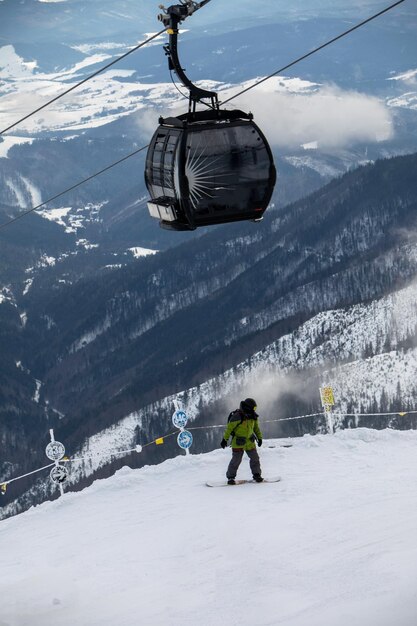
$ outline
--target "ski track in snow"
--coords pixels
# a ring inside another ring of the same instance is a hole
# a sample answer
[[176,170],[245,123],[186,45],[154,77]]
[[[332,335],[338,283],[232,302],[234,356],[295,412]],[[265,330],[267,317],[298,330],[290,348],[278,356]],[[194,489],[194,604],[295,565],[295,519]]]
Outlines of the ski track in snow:
[[[415,626],[417,619],[417,532],[417,432],[359,429],[293,440],[293,448],[267,447],[280,442],[270,439],[260,451],[265,476],[280,474],[283,480],[278,484],[248,485],[223,489],[207,489],[203,482],[222,479],[231,453],[220,450],[203,455],[179,456],[162,464],[134,470],[125,467],[112,478],[95,482],[90,488],[39,506],[0,524],[2,610],[0,622],[3,626],[66,626],[73,624],[96,626],[196,626],[273,626]],[[242,479],[250,476],[247,459],[243,461],[239,475]]]

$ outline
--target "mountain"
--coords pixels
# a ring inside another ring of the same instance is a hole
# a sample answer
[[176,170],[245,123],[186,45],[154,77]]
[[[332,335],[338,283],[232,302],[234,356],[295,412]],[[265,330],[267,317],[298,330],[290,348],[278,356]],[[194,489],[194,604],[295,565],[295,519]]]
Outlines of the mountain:
[[[416,152],[414,71],[416,14],[407,3],[285,72],[230,103],[252,111],[271,144],[280,174],[273,201],[279,207],[307,195],[334,177],[358,165],[386,156]],[[14,128],[0,139],[0,188],[2,200],[11,214],[35,206],[148,143],[160,116],[185,110],[187,105],[171,83],[161,39],[140,50]],[[116,11],[110,3],[84,2],[40,2],[32,0],[17,3],[6,0],[0,3],[0,17],[5,25],[0,53],[0,128],[6,127],[34,108],[69,88],[121,54],[158,28],[157,7],[145,2],[122,2]],[[346,29],[377,7],[372,3],[351,4],[347,15],[340,3],[320,2],[294,5],[290,13],[285,4],[263,1],[261,9],[248,2],[241,3],[238,14],[232,6],[212,3],[191,17],[181,38],[181,57],[190,76],[219,90],[222,101],[261,77],[283,66]],[[92,245],[100,241],[101,218],[113,210],[123,215],[123,210],[146,196],[143,175],[143,154],[138,155],[49,204],[48,209],[69,210],[64,220],[84,241],[86,221]],[[169,239],[150,220],[118,219],[118,230],[111,233],[115,253],[127,237],[135,238],[133,245],[158,249],[170,246]],[[80,249],[71,242],[67,244],[73,253]],[[106,32],[111,23],[113,38]]]
[[[97,392],[97,381],[106,376],[106,399],[112,388],[118,397],[109,406],[113,420],[118,411],[116,407],[123,397],[127,371],[134,376],[126,393],[154,402],[163,389],[173,390],[187,381],[193,384],[236,363],[239,357],[294,329],[313,315],[325,310],[373,300],[409,284],[415,276],[414,233],[417,189],[414,174],[417,156],[412,155],[378,162],[345,175],[304,200],[272,213],[259,227],[248,224],[237,225],[232,229],[222,228],[161,254],[140,260],[101,277],[82,280],[68,287],[59,288],[59,267],[48,270],[50,283],[41,289],[34,284],[26,297],[28,313],[27,332],[38,333],[39,341],[27,363],[45,382],[51,402],[64,413],[73,405],[73,384],[80,400],[89,403],[92,388],[95,406],[100,402]],[[53,322],[45,326],[45,315]],[[137,359],[138,354],[146,355],[146,359]]]
[[[260,86],[231,104],[251,110],[269,138],[279,170],[279,180],[273,202],[282,206],[308,194],[335,176],[359,164],[382,157],[416,151],[414,74],[416,14],[405,4],[381,18]],[[0,139],[0,186],[2,202],[14,210],[33,207],[148,143],[160,115],[185,110],[183,100],[170,81],[161,38],[140,50],[14,128]],[[25,0],[18,4],[5,0],[0,3],[0,14],[5,25],[0,53],[0,128],[4,128],[37,106],[56,96],[129,49],[161,26],[156,19],[157,7],[147,2],[122,2],[116,11],[111,3],[83,2],[44,2]],[[353,3],[347,14],[340,3],[318,2],[293,5],[290,14],[285,4],[263,0],[261,9],[246,1],[240,4],[238,14],[231,6],[212,3],[191,17],[181,38],[181,57],[193,80],[209,81],[224,100],[263,75],[274,71],[356,23],[365,11],[371,13],[377,5]],[[55,201],[47,209],[69,209],[68,218],[84,240],[85,219],[95,222],[89,230],[95,245],[101,217],[97,208],[94,221],[89,219],[89,206],[123,209],[125,198],[143,199],[146,195],[143,177],[143,157],[142,153]],[[163,248],[168,241],[153,224],[151,238],[146,223],[134,226],[137,246]],[[118,225],[121,238],[132,232],[132,219]],[[106,33],[111,24],[113,38]],[[132,31],[132,22],[139,26]]]
[[[157,14],[161,12],[157,3],[150,0],[121,0],[116,7],[110,0],[22,0],[17,4],[12,0],[1,0],[0,11],[3,27],[0,40],[24,43],[33,43],[49,41],[61,42],[110,39],[113,43],[122,37],[140,31],[158,30]],[[234,5],[213,0],[210,5],[195,14],[192,19],[198,29],[208,25],[228,31],[241,28],[248,24],[263,23],[273,20],[287,22],[315,17],[351,17],[361,18],[381,9],[380,3],[370,0],[347,4],[339,0],[297,0],[290,6],[282,0],[263,0],[257,6],[249,0],[241,0],[237,10]],[[412,9],[405,6],[402,11],[411,13]]]
[[[187,106],[170,81],[161,37],[16,127],[0,139],[0,225],[70,187],[69,192],[0,230],[0,314],[1,320],[0,439],[5,449],[0,462],[0,481],[30,471],[46,462],[39,441],[47,441],[53,426],[72,454],[115,439],[122,450],[136,445],[138,438],[165,434],[174,399],[181,397],[197,425],[215,421],[250,383],[254,395],[262,387],[268,412],[283,415],[318,412],[317,387],[326,379],[333,381],[343,413],[413,409],[417,392],[410,373],[415,357],[415,179],[415,8],[407,3],[229,103],[252,111],[272,146],[279,179],[264,223],[243,224],[174,235],[160,229],[147,213],[143,151],[97,177],[89,176],[146,145],[161,115],[176,114]],[[160,28],[153,3],[125,1],[115,6],[107,1],[0,1],[0,130],[81,80]],[[213,2],[188,20],[181,36],[181,58],[191,78],[219,91],[222,101],[382,8],[371,2],[344,6],[324,0],[287,4],[273,0],[255,4],[244,0],[238,5]],[[1,503],[14,513],[52,495],[30,476],[7,492]],[[111,474],[123,461],[107,456],[73,474],[72,488],[82,488],[97,475]],[[280,426],[290,436],[323,429],[323,418],[307,422]],[[217,445],[214,431],[197,444],[203,452]],[[152,461],[174,454],[175,447],[165,446]],[[413,425],[409,415],[397,427]],[[375,427],[377,416],[365,423]],[[366,378],[366,390],[358,391]]]
[[[329,379],[335,387],[340,415],[337,428],[353,423],[344,413],[404,412],[416,408],[417,388],[415,383],[416,345],[416,179],[417,154],[372,163],[342,176],[304,200],[271,212],[261,224],[238,224],[219,228],[166,251],[127,261],[119,268],[98,267],[87,277],[68,276],[67,258],[39,271],[26,293],[17,297],[15,306],[26,322],[14,331],[24,349],[17,360],[12,346],[8,360],[15,358],[32,377],[34,415],[44,408],[43,425],[35,429],[47,441],[49,428],[54,426],[71,453],[89,454],[97,445],[102,455],[75,473],[71,482],[77,488],[117,468],[123,461],[115,458],[105,442],[115,440],[120,451],[133,448],[138,442],[166,434],[174,399],[180,398],[196,426],[216,423],[243,394],[262,398],[264,410],[276,417],[320,412],[318,386]],[[323,418],[279,425],[281,434],[292,436],[323,429]],[[44,463],[41,449],[30,458],[11,451],[8,460],[20,474]],[[21,507],[45,495],[36,484],[16,506]],[[413,414],[404,418],[382,422],[403,428],[415,425]],[[206,450],[217,444],[213,432],[198,442],[199,450]],[[358,421],[372,427],[382,424],[380,415]],[[157,460],[174,453],[175,445],[158,452]],[[85,258],[101,254],[95,250],[85,251]],[[33,435],[28,414],[25,433]],[[16,491],[3,500],[4,504],[20,493]],[[135,456],[130,461],[134,466],[142,461]]]
[[[259,450],[265,475],[281,475],[280,483],[208,489],[204,482],[223,478],[230,452],[219,450],[206,454],[180,456],[156,466],[135,470],[125,467],[110,479],[99,481],[81,493],[66,494],[56,502],[46,503],[0,524],[2,623],[11,626],[29,623],[33,626],[66,626],[70,623],[97,626],[153,624],[218,626],[222,624],[304,626],[351,626],[353,617],[357,626],[413,626],[417,609],[414,581],[417,573],[416,505],[415,480],[417,469],[417,432],[362,429],[340,431],[333,436],[319,435],[292,440],[292,448],[280,447],[287,440],[271,439]],[[249,478],[249,467],[245,459],[238,475]],[[238,577],[238,584],[228,583]]]

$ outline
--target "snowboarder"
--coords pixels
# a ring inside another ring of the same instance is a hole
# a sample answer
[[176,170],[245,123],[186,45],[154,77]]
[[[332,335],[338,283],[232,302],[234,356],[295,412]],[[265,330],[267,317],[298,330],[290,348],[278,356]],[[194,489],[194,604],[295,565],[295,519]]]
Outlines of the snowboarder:
[[255,482],[262,482],[263,480],[261,473],[260,461],[255,442],[257,441],[259,447],[262,445],[262,434],[257,421],[258,415],[256,412],[256,401],[252,398],[247,398],[240,402],[240,408],[230,413],[227,426],[222,440],[220,445],[223,449],[227,447],[228,438],[232,437],[231,448],[232,446],[232,457],[226,473],[229,485],[237,484],[235,482],[236,474],[243,457],[244,450],[250,458],[250,466]]

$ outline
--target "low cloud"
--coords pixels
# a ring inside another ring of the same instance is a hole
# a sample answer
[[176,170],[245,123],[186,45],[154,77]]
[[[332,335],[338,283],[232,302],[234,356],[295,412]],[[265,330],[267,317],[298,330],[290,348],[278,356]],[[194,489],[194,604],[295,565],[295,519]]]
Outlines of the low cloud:
[[[300,92],[255,90],[245,94],[226,108],[238,108],[253,113],[256,122],[263,131],[272,145],[282,149],[296,149],[306,144],[323,149],[347,148],[361,142],[379,142],[389,140],[393,135],[393,123],[391,110],[378,98],[352,91],[345,91],[335,86],[326,86],[319,88],[311,83],[300,81],[299,86],[294,79],[290,85],[295,85]],[[137,120],[143,135],[150,138],[158,124],[159,114],[168,114],[167,106],[155,108],[143,109],[137,113]],[[170,116],[185,112],[183,107],[177,102],[172,102],[169,111]],[[223,100],[232,95],[234,90],[226,90],[222,92]]]
[[415,68],[414,70],[410,70],[401,74],[399,74],[388,79],[388,80],[402,82],[406,85],[411,87],[415,87],[417,84],[417,71]]
[[311,381],[306,382],[306,376],[293,372],[284,374],[277,371],[276,373],[260,374],[252,373],[250,383],[246,383],[237,386],[234,392],[222,400],[222,411],[226,416],[232,410],[238,407],[241,400],[247,397],[253,397],[256,401],[258,405],[258,411],[263,419],[275,419],[290,416],[285,413],[287,401],[291,397],[295,398],[299,401],[307,403],[313,403],[319,399],[319,393]]
[[380,142],[390,139],[393,135],[393,123],[390,111],[380,99],[353,91],[346,91],[334,86],[325,86],[317,90],[301,93],[274,93],[254,90],[240,97],[238,101],[240,109],[253,111],[256,121],[268,138],[270,143],[280,148],[293,149],[309,143],[317,142],[319,148],[324,149],[343,148],[359,142]]
[[140,134],[141,140],[146,141],[150,141],[153,135],[159,124],[159,118],[163,113],[154,108],[143,108],[135,114],[135,120],[137,124]]

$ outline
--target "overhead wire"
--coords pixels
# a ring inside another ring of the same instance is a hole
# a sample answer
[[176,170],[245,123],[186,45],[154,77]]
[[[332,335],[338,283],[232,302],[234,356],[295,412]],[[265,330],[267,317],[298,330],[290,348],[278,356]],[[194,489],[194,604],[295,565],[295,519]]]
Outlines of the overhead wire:
[[[50,105],[87,82],[104,71],[122,60],[161,35],[167,30],[167,26],[150,37],[146,40],[137,45],[107,64],[102,67],[84,79],[80,81],[63,92],[50,100],[4,129],[0,130],[0,135],[5,133]],[[203,0],[198,3],[192,3],[196,5],[195,10],[196,11],[200,9],[212,0]],[[181,4],[185,4],[184,0],[180,0]]]
[[188,100],[189,100],[189,96],[184,93],[178,86],[173,76],[172,70],[171,69],[169,70],[172,83],[173,84],[175,88],[182,97]]
[[[389,6],[352,27],[309,52],[299,57],[292,62],[261,79],[224,101],[219,104],[224,105],[259,85],[293,66],[384,14],[406,1],[399,0]],[[38,108],[4,129],[0,131],[1,135],[74,90],[145,45],[165,32],[166,27],[146,40],[68,89]],[[0,230],[25,216],[37,210],[65,194],[73,190],[146,149],[149,145],[145,145],[66,189],[34,207],[19,214],[6,222],[0,224]],[[0,483],[1,488],[16,480],[29,476],[54,465],[52,463],[20,476]],[[406,411],[408,412],[394,413],[367,414],[361,413],[347,414],[334,414],[357,417],[368,415],[405,415],[409,413],[417,413],[417,411]],[[266,422],[278,422],[322,415],[324,413],[316,413],[307,415],[270,420]],[[215,426],[192,427],[188,430],[219,428],[220,424]],[[171,72],[171,78],[174,85],[181,94],[186,97],[176,85]],[[198,8],[199,9],[211,0],[203,0]],[[137,451],[136,449],[120,452],[116,454]],[[176,433],[170,433],[163,438],[172,437]],[[143,445],[143,447],[153,444],[156,440]]]
[[[292,62],[261,79],[225,100],[219,103],[221,107],[276,75],[290,68],[328,46],[386,13],[406,1],[404,0],[397,0],[396,2],[369,17],[328,41],[296,59]],[[77,183],[36,206],[19,214],[6,222],[0,224],[0,229],[4,228],[22,217],[39,209],[43,206],[89,181],[99,175],[109,170],[113,167],[146,149],[147,145],[129,154],[96,173]],[[134,48],[88,77],[71,88],[7,128],[0,132],[0,135],[22,121],[33,115],[38,111],[45,107],[92,78],[114,64],[163,33],[167,29],[163,29],[158,33],[154,35]],[[202,7],[206,2],[200,4]]]
[[69,88],[34,110],[7,127],[0,131],[0,135],[1,135],[42,110],[74,90],[78,88],[110,67],[119,62],[128,56],[158,37],[166,31],[166,27],[160,31],[134,47],[130,50],[115,59],[84,79],[73,85]]
[[2,229],[25,216],[40,209],[40,208],[53,201],[65,194],[75,189],[96,177],[111,169],[117,165],[125,161],[135,155],[145,150],[149,145],[145,145],[129,154],[116,161],[97,172],[82,180],[68,188],[32,208],[20,213],[13,218],[1,224],[0,225],[0,229]]
[[275,76],[290,68],[337,41],[370,22],[391,10],[405,1],[406,0],[398,0],[398,1],[352,27],[328,41],[305,54],[299,57],[295,60],[254,83],[241,91],[220,103],[220,105],[224,105],[257,86]]

